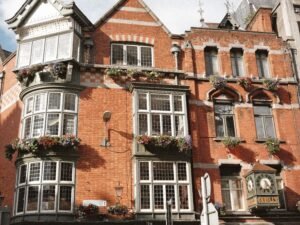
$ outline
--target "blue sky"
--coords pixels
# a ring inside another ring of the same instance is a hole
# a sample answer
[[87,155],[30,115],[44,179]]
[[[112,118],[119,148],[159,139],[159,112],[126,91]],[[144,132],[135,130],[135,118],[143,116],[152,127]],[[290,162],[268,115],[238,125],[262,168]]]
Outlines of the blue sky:
[[[199,7],[198,4],[199,0],[143,0],[170,30],[173,33],[180,34],[187,30],[192,26],[199,26],[200,15],[198,11]],[[25,1],[26,0],[0,0],[0,45],[5,49],[12,51],[16,50],[16,44],[14,34],[11,30],[8,29],[4,20],[12,17]],[[119,0],[75,0],[77,5],[87,16],[93,23],[97,20]],[[206,22],[220,22],[225,14],[226,10],[224,2],[226,0],[202,0],[204,7],[204,14]],[[231,0],[231,1],[235,7],[239,4],[240,0]],[[69,1],[71,0],[64,0]]]

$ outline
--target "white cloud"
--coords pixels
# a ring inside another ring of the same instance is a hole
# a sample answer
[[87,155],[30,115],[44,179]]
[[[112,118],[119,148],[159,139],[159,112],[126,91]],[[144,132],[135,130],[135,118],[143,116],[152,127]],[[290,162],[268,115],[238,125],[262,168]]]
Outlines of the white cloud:
[[[192,26],[199,26],[200,22],[199,23],[200,17],[198,11],[198,0],[144,0],[145,2],[154,12],[169,29],[173,33],[179,34],[187,30]],[[104,15],[118,0],[74,0],[78,6],[93,23]],[[3,42],[1,32],[4,32],[6,36],[5,41],[13,43],[14,37],[13,32],[9,30],[4,20],[12,17],[26,0],[0,0],[0,42]],[[203,0],[205,20],[208,22],[219,22],[225,14],[225,6],[224,4],[225,0]],[[231,0],[237,6],[241,0]],[[1,43],[4,45],[7,43]],[[69,1],[71,0],[64,0]]]

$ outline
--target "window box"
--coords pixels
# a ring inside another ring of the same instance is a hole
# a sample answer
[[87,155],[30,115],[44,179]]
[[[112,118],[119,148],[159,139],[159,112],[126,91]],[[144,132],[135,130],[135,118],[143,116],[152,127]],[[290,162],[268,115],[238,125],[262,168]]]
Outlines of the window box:
[[26,154],[32,154],[38,156],[42,155],[50,151],[57,152],[72,151],[76,151],[81,141],[80,139],[74,136],[52,137],[45,136],[36,139],[22,140],[17,139],[11,144],[6,145],[5,154],[7,159],[11,160],[16,152],[18,153],[18,157],[21,157]]
[[239,146],[241,142],[242,142],[240,138],[234,137],[225,137],[222,141],[222,142],[226,148],[230,149],[234,149]]
[[279,152],[280,150],[280,140],[276,138],[268,138],[265,143],[265,145],[270,155],[273,155]]
[[151,152],[164,151],[174,151],[188,153],[192,148],[191,142],[191,138],[189,136],[185,137],[177,137],[177,138],[169,136],[151,136],[143,135],[137,137],[137,143],[144,145],[147,150]]
[[280,79],[264,79],[263,82],[264,87],[268,90],[271,91],[276,91],[278,90],[278,86],[280,81]]

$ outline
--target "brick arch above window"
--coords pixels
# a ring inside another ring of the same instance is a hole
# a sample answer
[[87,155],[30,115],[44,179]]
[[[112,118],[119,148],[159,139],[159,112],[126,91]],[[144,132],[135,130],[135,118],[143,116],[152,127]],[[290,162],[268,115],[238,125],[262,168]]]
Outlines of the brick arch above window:
[[154,45],[155,41],[155,38],[153,37],[146,37],[138,35],[122,34],[116,34],[114,35],[110,35],[110,37],[111,41],[116,42],[131,42],[143,44],[147,44]]
[[278,104],[281,104],[281,100],[278,94],[270,91],[265,88],[257,88],[253,90],[246,95],[246,100],[248,103],[252,103],[256,101],[267,101]]
[[223,87],[225,88],[219,89],[214,88],[210,90],[207,94],[207,99],[208,101],[212,101],[216,99],[225,100],[229,100],[235,102],[242,102],[242,98],[241,94],[237,92],[237,91],[232,88],[228,87]]

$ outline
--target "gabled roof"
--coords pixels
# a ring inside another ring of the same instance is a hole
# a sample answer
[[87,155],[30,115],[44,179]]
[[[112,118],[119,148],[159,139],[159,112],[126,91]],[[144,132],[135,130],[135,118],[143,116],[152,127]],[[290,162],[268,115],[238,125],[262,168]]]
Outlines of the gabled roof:
[[10,56],[11,52],[10,52],[6,50],[2,49],[1,44],[0,47],[0,62],[4,62],[6,59],[7,58]]
[[[94,26],[97,27],[101,26],[107,19],[123,5],[127,0],[119,0],[107,13],[96,22]],[[157,23],[161,25],[161,26],[169,36],[172,36],[172,34],[169,29],[165,26],[155,14],[147,5],[143,0],[138,0],[138,1],[153,18]]]
[[[57,0],[53,2],[51,1],[47,1],[51,4],[58,10],[62,16],[68,16],[73,15],[81,24],[86,26],[91,27],[93,26],[89,19],[88,19],[76,5],[72,0],[69,4],[64,4],[61,0]],[[41,1],[39,0],[26,0],[19,10],[16,13],[13,17],[7,20],[6,19],[6,23],[10,26],[8,28],[15,29],[21,25],[26,19],[29,14],[33,11]]]
[[225,17],[222,20],[218,27],[218,28],[225,29],[231,29],[235,30],[239,28],[239,25],[234,19],[230,13],[226,13]]

